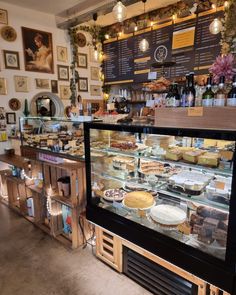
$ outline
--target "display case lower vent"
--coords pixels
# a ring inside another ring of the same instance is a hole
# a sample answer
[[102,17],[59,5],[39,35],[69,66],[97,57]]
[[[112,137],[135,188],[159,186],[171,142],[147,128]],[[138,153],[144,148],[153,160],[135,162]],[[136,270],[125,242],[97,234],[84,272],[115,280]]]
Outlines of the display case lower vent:
[[154,294],[159,295],[198,295],[198,286],[186,280],[174,273],[168,270],[146,258],[133,251],[126,247],[124,247],[123,252],[123,272],[129,277],[150,291]]

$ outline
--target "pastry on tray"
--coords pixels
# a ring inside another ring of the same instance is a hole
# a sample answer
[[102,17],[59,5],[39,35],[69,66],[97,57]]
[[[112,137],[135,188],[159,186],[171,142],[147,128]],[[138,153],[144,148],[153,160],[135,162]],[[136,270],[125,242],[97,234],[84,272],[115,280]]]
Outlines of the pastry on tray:
[[181,158],[182,160],[183,152],[181,151],[177,148],[172,148],[174,149],[168,149],[166,152],[165,158],[169,160],[176,161],[180,160]]
[[112,148],[123,150],[135,150],[139,147],[138,146],[137,144],[133,142],[128,142],[128,141],[126,142],[112,142],[111,145]]
[[123,203],[125,206],[131,209],[147,209],[151,207],[155,204],[154,198],[151,193],[149,193],[145,191],[132,191],[134,192],[127,193],[125,196]]
[[220,157],[218,153],[217,153],[208,152],[198,157],[198,164],[200,165],[214,167],[218,167],[219,161],[219,157]]
[[197,163],[198,161],[198,157],[206,152],[202,150],[194,150],[192,151],[187,151],[183,153],[183,158],[186,162],[193,163]]
[[113,167],[118,169],[125,170],[134,171],[134,166],[135,158],[131,157],[121,156],[115,156],[112,161]]

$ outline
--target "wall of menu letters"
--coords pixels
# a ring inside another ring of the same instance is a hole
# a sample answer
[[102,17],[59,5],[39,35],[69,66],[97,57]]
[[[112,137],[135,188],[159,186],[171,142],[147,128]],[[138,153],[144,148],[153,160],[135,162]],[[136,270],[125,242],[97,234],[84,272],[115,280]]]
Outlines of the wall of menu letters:
[[[153,70],[151,65],[162,60],[167,61],[176,61],[176,66],[166,69],[166,76],[173,79],[184,75],[189,72],[194,71],[196,75],[208,73],[208,69],[215,59],[220,53],[220,34],[214,35],[210,33],[209,26],[215,17],[223,18],[223,10],[218,8],[218,11],[209,11],[201,13],[198,16],[194,15],[181,19],[177,19],[174,23],[170,20],[164,23],[155,25],[151,28],[148,28],[122,37],[117,40],[108,40],[104,42],[103,49],[105,56],[104,66],[105,82],[109,84],[127,82],[144,82],[148,81],[148,73]],[[147,39],[150,45],[149,49],[145,52],[140,51],[139,44],[143,38]],[[157,70],[159,76],[161,70]]]

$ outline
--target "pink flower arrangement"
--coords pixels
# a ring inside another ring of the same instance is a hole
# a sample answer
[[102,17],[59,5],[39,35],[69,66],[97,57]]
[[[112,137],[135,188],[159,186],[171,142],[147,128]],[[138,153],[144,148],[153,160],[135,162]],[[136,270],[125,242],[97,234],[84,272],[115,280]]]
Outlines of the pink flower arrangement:
[[225,80],[227,81],[231,81],[233,77],[233,76],[236,72],[236,69],[234,68],[235,64],[235,60],[233,54],[227,54],[229,55],[218,56],[215,61],[213,65],[209,68],[209,72],[213,74],[213,79],[215,83],[219,83],[220,76],[225,76]]

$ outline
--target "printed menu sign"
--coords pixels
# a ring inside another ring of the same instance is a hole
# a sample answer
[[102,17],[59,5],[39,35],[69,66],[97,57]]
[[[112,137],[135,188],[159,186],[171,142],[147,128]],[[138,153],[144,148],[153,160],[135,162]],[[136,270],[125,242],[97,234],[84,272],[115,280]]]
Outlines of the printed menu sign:
[[[127,81],[132,82],[144,82],[148,81],[148,73],[151,71],[157,71],[157,78],[159,78],[163,70],[152,67],[152,64],[173,61],[176,63],[173,67],[165,67],[165,74],[167,78],[174,78],[183,76],[189,72],[195,71],[196,74],[203,74],[207,73],[210,66],[214,61],[216,57],[220,52],[220,34],[214,35],[209,32],[209,27],[214,18],[223,16],[223,11],[210,11],[199,13],[198,18],[195,14],[187,17],[177,19],[174,24],[170,20],[160,24],[155,25],[151,28],[146,29],[139,31],[128,37],[110,42],[106,42],[103,46],[103,50],[106,57],[104,63],[105,83],[119,82],[123,82]],[[149,42],[149,48],[144,52],[140,50],[140,43],[144,38]]]

